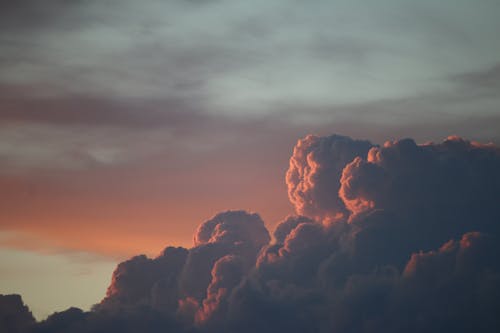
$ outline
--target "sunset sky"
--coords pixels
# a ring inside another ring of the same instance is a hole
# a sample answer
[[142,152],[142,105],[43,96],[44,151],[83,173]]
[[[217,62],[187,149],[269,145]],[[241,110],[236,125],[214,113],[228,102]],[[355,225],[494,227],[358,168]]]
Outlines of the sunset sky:
[[154,257],[168,245],[191,247],[196,226],[221,211],[237,208],[259,213],[269,230],[294,211],[288,199],[285,175],[295,142],[309,133],[324,135],[337,133],[378,143],[410,136],[421,143],[458,135],[477,141],[500,144],[500,4],[498,0],[397,1],[193,0],[104,1],[20,0],[0,4],[0,233],[0,294],[19,293],[38,319],[74,305],[86,309],[102,299],[117,263],[139,253]]

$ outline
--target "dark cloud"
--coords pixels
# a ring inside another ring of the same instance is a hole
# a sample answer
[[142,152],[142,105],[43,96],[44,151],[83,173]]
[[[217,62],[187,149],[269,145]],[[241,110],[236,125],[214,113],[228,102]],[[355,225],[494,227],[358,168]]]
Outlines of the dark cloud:
[[132,311],[106,312],[85,312],[76,308],[71,308],[65,311],[53,314],[39,324],[30,333],[65,333],[69,332],[80,333],[105,333],[127,333],[146,332],[150,333],[173,332],[190,332],[190,330],[184,328],[180,325],[171,317],[147,307],[136,308]]
[[499,236],[500,150],[496,145],[473,142],[451,136],[441,143],[416,144],[412,139],[386,142],[382,147],[340,136],[318,137],[309,136],[298,142],[291,159],[288,181],[293,190],[303,181],[303,189],[290,196],[298,211],[313,217],[290,216],[277,225],[272,240],[261,218],[256,214],[239,211],[222,212],[200,225],[194,236],[194,248],[168,248],[154,260],[140,255],[118,265],[105,299],[88,314],[74,308],[50,317],[36,326],[37,332],[71,331],[76,332],[124,331],[158,332],[161,327],[179,332],[403,332],[497,332],[500,326],[497,314],[500,296]]
[[195,321],[198,326],[205,325],[210,322],[215,322],[216,326],[220,320],[224,320],[224,316],[227,311],[228,304],[227,300],[232,290],[240,283],[248,269],[247,270],[244,260],[240,257],[232,255],[227,255],[217,260],[214,265],[211,273],[212,279],[207,288],[207,294],[195,316]]
[[306,217],[302,216],[289,216],[283,221],[277,225],[273,234],[274,239],[276,243],[280,244],[284,243],[286,238],[287,238],[291,231],[295,229],[299,224],[306,223],[314,223],[314,221]]
[[396,286],[391,305],[400,317],[392,331],[423,332],[421,331],[434,332],[443,331],[466,332],[473,330],[484,332],[493,332],[498,329],[500,321],[495,313],[499,309],[500,280],[498,256],[500,252],[497,235],[493,236],[475,232],[470,232],[463,235],[461,239],[452,240],[444,244],[437,250],[429,252],[413,254],[402,274],[402,278]]
[[[411,139],[387,143],[382,147],[372,147],[366,156],[354,157],[342,170],[340,196],[352,215],[345,220],[312,229],[304,224],[297,226],[286,238],[284,245],[270,246],[254,274],[233,294],[231,315],[233,328],[241,328],[243,332],[287,330],[294,332],[308,331],[369,332],[468,331],[475,325],[485,331],[493,331],[499,327],[493,310],[497,307],[495,295],[499,292],[495,282],[499,276],[494,258],[500,249],[494,240],[498,235],[498,193],[500,186],[497,173],[500,154],[497,147],[469,142],[452,136],[440,144],[416,145]],[[257,318],[267,312],[275,314],[265,323]],[[331,185],[331,192],[323,195],[333,197],[340,188]],[[477,291],[478,285],[484,285],[486,291]],[[280,316],[281,310],[287,313],[286,319]],[[320,165],[316,168],[327,168],[332,166]],[[334,163],[324,159],[325,164]],[[337,212],[334,205],[330,211]]]
[[255,214],[250,214],[243,211],[230,211],[218,214],[213,218],[200,225],[194,237],[194,242],[195,246],[213,243],[231,243],[236,246],[250,246],[258,250],[269,242],[269,236],[264,224],[259,215]]
[[13,294],[11,295],[0,295],[0,332],[11,333],[25,333],[35,324],[35,320],[32,314],[26,305],[24,304],[20,295]]
[[[285,222],[281,229],[290,224],[287,234],[281,244],[270,245],[261,256],[257,268],[231,295],[228,328],[244,332],[284,330],[294,332],[346,331],[359,332],[467,331],[476,325],[485,331],[493,331],[499,327],[494,312],[497,307],[495,296],[497,292],[498,267],[493,259],[500,249],[494,240],[499,235],[497,194],[500,188],[497,172],[500,155],[497,147],[468,142],[452,136],[440,144],[416,145],[411,139],[387,143],[382,147],[372,147],[367,154],[356,157],[345,165],[337,181],[341,182],[340,197],[352,215],[333,224],[317,224]],[[339,190],[339,186],[330,186],[331,192],[323,195],[333,197]],[[484,285],[486,291],[477,291],[478,285]],[[422,274],[416,273],[416,267],[421,267]],[[382,199],[386,193],[392,193],[389,198]],[[332,168],[328,164],[316,168]],[[334,163],[325,159],[323,163]]]
[[118,265],[114,273],[106,296],[101,303],[95,306],[94,311],[116,313],[124,311],[134,311],[138,308],[146,308],[167,315],[176,315],[194,323],[202,323],[225,309],[224,300],[247,272],[255,265],[256,257],[262,247],[271,241],[268,232],[259,216],[242,211],[228,211],[218,214],[199,226],[194,238],[194,247],[190,249],[167,247],[160,256],[150,259],[143,255],[135,257]]
[[412,235],[404,238],[413,239],[423,249],[428,250],[435,247],[451,238],[456,238],[469,231],[492,232],[496,234],[499,230],[498,221],[500,217],[498,206],[497,192],[500,185],[500,176],[496,171],[500,166],[500,150],[495,146],[470,142],[457,137],[450,137],[442,143],[418,145],[410,139],[387,143],[383,146],[370,149],[366,160],[357,159],[345,167],[341,180],[340,194],[353,214],[352,218],[367,211],[381,209],[395,215]]
[[186,261],[188,250],[181,248],[167,247],[161,255],[154,259],[150,259],[143,255],[135,257],[118,265],[116,269],[113,273],[112,282],[108,289],[106,297],[101,303],[96,306],[96,309],[108,309],[113,311],[141,306],[148,306],[160,310],[166,310],[175,311],[177,304],[178,293],[172,293],[177,290],[179,275]]
[[181,291],[184,296],[201,302],[206,296],[208,286],[214,278],[212,269],[217,261],[224,257],[233,255],[239,257],[244,271],[248,271],[254,264],[260,249],[268,243],[270,239],[269,234],[260,216],[242,211],[229,211],[218,214],[199,226],[194,238],[195,247],[191,249],[186,263],[182,272],[180,287]]

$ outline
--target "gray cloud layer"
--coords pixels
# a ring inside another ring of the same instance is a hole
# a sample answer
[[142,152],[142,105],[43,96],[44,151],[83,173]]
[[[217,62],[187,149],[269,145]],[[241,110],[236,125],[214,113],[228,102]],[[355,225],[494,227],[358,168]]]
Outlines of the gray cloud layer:
[[[381,1],[363,6],[346,1],[301,3],[256,1],[249,4],[243,1],[148,1],[139,3],[131,1],[23,1],[1,4],[0,31],[0,160],[15,168],[35,166],[52,169],[127,163],[161,153],[171,141],[187,142],[196,134],[198,143],[187,143],[189,150],[203,142],[212,147],[221,147],[224,141],[231,142],[257,128],[270,139],[278,127],[288,134],[289,142],[275,150],[285,151],[295,138],[313,130],[325,134],[332,130],[376,140],[410,135],[418,140],[426,138],[439,139],[444,131],[480,140],[498,142],[498,127],[500,46],[495,32],[500,28],[495,14],[499,10],[497,1],[481,1],[480,7],[464,1],[450,3]],[[151,147],[136,143],[145,135]],[[227,133],[223,139],[217,135],[223,131]]]
[[274,106],[285,102],[328,106],[414,97],[434,92],[449,93],[453,88],[452,77],[480,73],[499,64],[500,46],[495,32],[500,28],[495,14],[499,10],[497,2],[484,0],[479,7],[466,1],[437,3],[430,1],[412,2],[380,1],[375,4],[354,4],[348,1],[297,3],[282,0],[274,2],[259,1],[249,4],[243,1],[148,1],[139,3],[131,1],[89,1],[83,2],[50,0],[45,2],[29,1],[2,4],[1,24],[2,56],[0,60],[1,83],[21,88],[24,93],[42,98],[58,96],[79,95],[112,98],[165,98],[202,100],[207,111],[226,114],[267,114],[274,111]]

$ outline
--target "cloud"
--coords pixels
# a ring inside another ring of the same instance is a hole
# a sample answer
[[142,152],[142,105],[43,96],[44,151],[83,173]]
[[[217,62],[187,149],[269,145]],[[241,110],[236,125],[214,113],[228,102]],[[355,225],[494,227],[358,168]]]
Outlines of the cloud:
[[184,296],[196,299],[200,302],[205,298],[207,292],[207,288],[213,278],[212,273],[212,269],[216,262],[223,257],[230,255],[235,255],[240,257],[246,270],[253,266],[256,258],[261,248],[268,243],[270,239],[269,234],[262,220],[259,215],[248,213],[244,211],[227,211],[218,214],[211,219],[200,225],[195,235],[194,240],[195,247],[191,249],[185,265],[182,272],[180,287]]
[[[252,6],[243,1],[146,1],[140,4],[133,1],[111,1],[107,4],[97,1],[45,1],[41,3],[23,0],[0,5],[2,52],[0,63],[2,82],[20,85],[34,95],[136,96],[141,98],[170,96],[196,98],[205,98],[205,105],[214,112],[267,113],[275,109],[271,105],[293,99],[292,103],[325,101],[335,105],[403,97],[450,87],[449,83],[438,79],[464,70],[472,71],[494,65],[498,51],[496,40],[498,4],[490,0],[478,8],[466,2],[453,5],[426,1],[413,4],[384,1],[370,7],[343,1],[327,3],[316,0],[312,6],[300,3],[290,6],[288,1],[258,2]],[[393,35],[394,26],[398,28],[399,35]],[[436,45],[443,46],[436,53]],[[365,26],[354,23],[364,21]]]
[[11,295],[0,295],[0,332],[17,333],[24,333],[35,324],[35,320],[32,314],[22,300],[20,295],[13,294]]
[[200,225],[194,237],[194,245],[198,246],[206,244],[219,243],[231,243],[236,246],[249,246],[258,249],[269,242],[269,235],[259,215],[255,214],[250,214],[244,211],[230,211],[218,214],[213,218]]
[[228,255],[217,260],[214,265],[211,273],[212,279],[207,288],[207,295],[203,302],[201,307],[196,314],[195,320],[198,325],[201,325],[208,321],[219,321],[224,319],[223,315],[227,310],[227,299],[233,288],[239,284],[246,272],[244,263],[240,256]]
[[[284,330],[294,332],[310,331],[357,332],[444,331],[462,326],[471,328],[475,324],[488,330],[499,325],[493,312],[497,305],[494,297],[484,297],[498,292],[496,282],[500,274],[493,258],[500,249],[494,240],[498,237],[498,206],[495,201],[500,189],[497,172],[500,155],[498,147],[471,142],[451,136],[442,143],[419,145],[408,139],[387,143],[382,147],[373,146],[366,154],[354,155],[337,173],[329,172],[341,185],[330,185],[330,192],[320,192],[312,185],[308,190],[333,199],[337,191],[348,212],[334,223],[320,224],[286,222],[277,228],[287,230],[286,236],[279,236],[280,242],[268,246],[260,257],[255,271],[234,291],[230,300],[229,328],[243,332]],[[332,168],[332,161],[315,159],[303,168],[314,165],[313,170]],[[336,213],[339,205],[332,205],[322,211]],[[484,292],[477,291],[479,280],[486,287]],[[445,293],[433,292],[443,288],[443,284],[449,289]],[[423,273],[417,275],[412,267],[418,267]],[[420,300],[419,295],[427,295],[425,300]],[[290,168],[296,168],[292,161]]]
[[286,176],[289,198],[298,214],[317,219],[327,218],[333,220],[341,219],[346,213],[345,205],[338,196],[339,177],[345,165],[358,156],[365,156],[372,145],[367,141],[354,140],[348,137],[335,135],[327,137],[319,137],[310,135],[299,141],[295,147]]
[[175,311],[178,297],[177,291],[178,279],[185,262],[188,254],[188,250],[181,248],[167,247],[160,256],[154,259],[150,259],[143,255],[135,257],[119,264],[113,273],[111,285],[108,288],[106,296],[101,303],[96,306],[96,309],[106,309],[114,311],[142,306],[149,306],[155,309]]
[[451,238],[457,238],[469,231],[498,233],[500,213],[498,209],[497,195],[500,182],[500,175],[496,171],[500,166],[500,149],[493,145],[486,145],[467,141],[457,137],[450,137],[441,143],[417,145],[413,140],[409,139],[386,143],[383,147],[374,147],[369,152],[366,160],[356,159],[345,167],[341,180],[340,196],[344,199],[352,213],[351,218],[366,211],[379,209],[392,214],[413,234],[404,237],[427,250],[435,247]]
[[172,318],[157,311],[152,310],[148,308],[137,308],[133,311],[105,312],[84,312],[77,308],[70,308],[68,310],[53,314],[34,328],[30,333],[63,333],[70,332],[79,333],[96,332],[119,333],[134,333],[138,332],[159,333],[167,331],[178,332],[188,332]]
[[488,92],[493,97],[497,96],[494,92],[500,85],[500,64],[497,63],[493,66],[483,70],[464,73],[453,76],[451,79],[455,80],[462,84],[465,88],[473,91],[482,90],[483,94]]
[[[165,242],[186,246],[193,227],[209,213],[232,207],[250,207],[260,212],[270,225],[290,212],[284,196],[280,196],[283,169],[293,140],[312,131],[320,135],[337,131],[378,142],[382,139],[409,136],[421,141],[458,133],[477,140],[500,142],[498,107],[498,1],[487,1],[478,6],[465,0],[458,3],[426,1],[416,3],[384,1],[362,6],[348,1],[301,3],[257,1],[251,5],[244,1],[96,1],[22,0],[0,4],[0,79],[1,83],[0,150],[2,195],[0,219],[1,229],[25,232],[49,246],[97,252],[119,258],[143,251],[156,254]],[[355,165],[343,199],[332,189],[331,200],[321,193],[315,201],[296,192],[294,203],[312,211],[296,212],[310,217],[331,215],[333,206],[346,217],[353,209],[371,216],[377,202],[366,199],[370,188],[381,188],[380,184],[355,183],[370,171],[384,170],[360,155],[359,166]],[[398,226],[402,214],[384,212]],[[373,239],[370,232],[359,232],[355,239]],[[175,195],[165,203],[164,195],[175,188]],[[27,248],[28,238],[12,246]],[[425,249],[440,246],[438,237]],[[324,181],[337,183],[341,178],[333,176]],[[201,203],[192,209],[184,208],[193,201]],[[381,222],[377,230],[383,235],[386,225]],[[363,246],[351,246],[351,251],[361,251]],[[145,226],[134,227],[139,219]]]
[[[463,235],[461,239],[452,240],[442,245],[438,250],[422,253],[413,254],[402,274],[402,278],[396,286],[393,307],[399,309],[400,320],[397,328],[401,331],[432,331],[438,329],[442,331],[467,331],[471,329],[486,332],[492,332],[499,327],[500,322],[494,313],[500,305],[498,297],[500,291],[499,284],[500,280],[498,256],[500,252],[498,235],[493,236],[476,232],[470,232]],[[404,313],[418,313],[418,316],[409,316]],[[456,317],[461,319],[453,320],[449,315]]]
[[500,254],[500,209],[498,203],[500,188],[500,150],[496,145],[472,142],[456,137],[449,137],[441,143],[417,144],[411,139],[387,142],[382,146],[341,136],[326,137],[308,136],[298,142],[291,157],[287,180],[291,200],[298,212],[306,215],[289,216],[276,226],[272,239],[259,215],[242,211],[225,211],[202,223],[195,232],[193,247],[189,249],[169,247],[155,259],[137,256],[118,265],[105,299],[89,313],[71,309],[37,324],[37,328],[54,332],[62,328],[76,332],[91,332],[96,328],[128,332],[141,327],[142,332],[157,332],[161,327],[183,332],[381,332],[499,331],[500,323],[496,312],[500,305],[500,265],[497,259]]
[[254,265],[260,249],[269,243],[270,238],[262,220],[258,215],[240,211],[227,211],[218,214],[200,225],[194,237],[194,246],[190,249],[167,247],[160,256],[150,259],[143,255],[134,257],[119,264],[114,273],[105,298],[93,309],[98,312],[108,311],[114,313],[125,311],[133,311],[138,308],[146,308],[165,314],[183,316],[197,323],[204,322],[222,307],[223,299],[238,282]]
[[283,243],[290,233],[292,231],[300,224],[305,223],[314,223],[314,221],[306,217],[302,216],[289,216],[283,221],[277,225],[273,234],[274,239],[276,243],[281,244]]

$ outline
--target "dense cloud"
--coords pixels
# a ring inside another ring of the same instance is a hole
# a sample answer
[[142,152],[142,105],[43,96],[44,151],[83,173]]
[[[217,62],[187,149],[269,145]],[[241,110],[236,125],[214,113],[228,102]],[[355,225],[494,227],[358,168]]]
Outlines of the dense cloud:
[[27,332],[25,331],[36,323],[32,314],[26,305],[24,305],[20,295],[13,294],[11,295],[0,295],[0,332],[17,333]]
[[309,136],[299,141],[290,162],[287,178],[290,199],[299,215],[288,217],[278,224],[271,239],[262,219],[256,214],[239,211],[224,212],[201,224],[195,234],[193,249],[168,248],[155,260],[139,255],[117,266],[106,298],[89,313],[73,309],[52,316],[37,326],[38,332],[140,332],[340,332],[497,332],[500,328],[497,314],[500,302],[500,149],[493,145],[486,145],[451,137],[438,144],[430,143],[419,145],[410,139],[386,143],[382,146],[335,135],[328,137]]
[[346,212],[345,206],[338,195],[339,179],[345,165],[358,156],[364,156],[372,145],[367,141],[354,140],[348,137],[333,135],[329,137],[319,137],[310,135],[299,141],[294,149],[293,155],[290,160],[290,165],[286,177],[290,201],[294,204],[297,213],[313,218],[321,219],[325,218],[337,220],[345,216]]
[[150,259],[143,255],[135,257],[119,264],[113,273],[112,282],[108,289],[106,297],[100,304],[96,305],[96,309],[108,309],[113,310],[141,306],[150,306],[156,309],[166,309],[175,310],[178,296],[177,293],[172,294],[176,289],[178,282],[178,277],[185,263],[188,253],[187,249],[181,248],[167,247],[161,255],[154,259]]
[[75,308],[71,308],[65,311],[59,313],[55,313],[35,327],[32,333],[66,333],[70,332],[75,333],[135,333],[144,332],[153,333],[176,332],[183,332],[184,328],[172,317],[146,307],[140,307],[130,311],[109,312],[95,311],[86,313],[79,309]]
[[440,144],[432,144],[418,145],[410,139],[387,143],[381,148],[372,148],[369,152],[366,160],[357,159],[345,167],[341,180],[340,195],[353,214],[352,218],[367,211],[378,209],[394,214],[412,235],[403,236],[407,239],[412,238],[416,245],[425,249],[435,248],[450,238],[456,239],[466,232],[471,231],[491,232],[497,234],[500,230],[500,216],[498,191],[500,187],[500,171],[499,147],[472,143],[456,137],[450,137]]
[[228,211],[219,214],[199,226],[194,239],[195,247],[191,249],[182,273],[180,284],[180,289],[184,297],[191,298],[201,302],[205,297],[207,292],[207,288],[213,278],[213,268],[217,261],[226,256],[234,255],[240,257],[243,265],[247,271],[254,265],[256,257],[262,246],[266,245],[270,239],[269,234],[261,218],[256,214],[252,214],[241,211]]
[[213,218],[200,225],[194,237],[194,242],[195,246],[199,246],[211,243],[230,243],[236,246],[248,246],[257,250],[261,247],[269,242],[269,235],[259,215],[255,214],[249,214],[243,211],[229,211],[217,215]]

